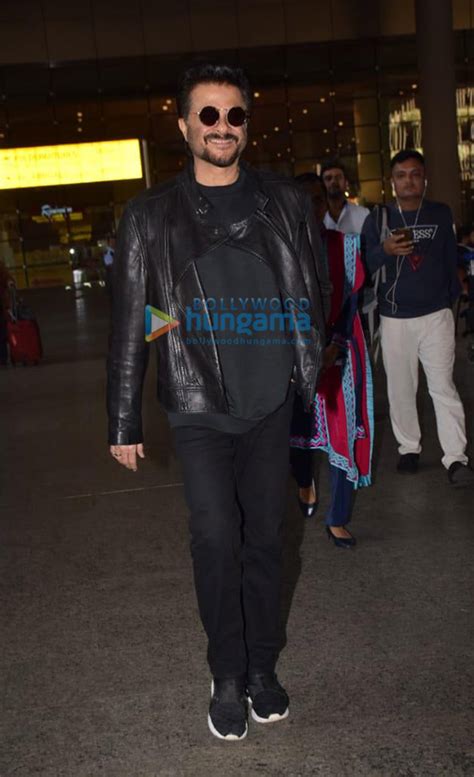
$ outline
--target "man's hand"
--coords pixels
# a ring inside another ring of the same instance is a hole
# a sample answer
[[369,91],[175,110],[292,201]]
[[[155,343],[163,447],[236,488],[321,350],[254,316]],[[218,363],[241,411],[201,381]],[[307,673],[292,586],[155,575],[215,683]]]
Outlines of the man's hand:
[[323,352],[322,367],[321,371],[324,372],[334,365],[337,359],[340,355],[340,349],[338,345],[334,343],[330,343],[324,350]]
[[144,460],[145,457],[144,448],[142,443],[138,444],[128,445],[112,445],[109,449],[112,456],[118,463],[133,471],[137,471],[137,455]]
[[404,234],[391,234],[383,243],[383,249],[385,253],[391,256],[405,256],[410,254],[413,252],[414,244],[410,241],[406,241]]

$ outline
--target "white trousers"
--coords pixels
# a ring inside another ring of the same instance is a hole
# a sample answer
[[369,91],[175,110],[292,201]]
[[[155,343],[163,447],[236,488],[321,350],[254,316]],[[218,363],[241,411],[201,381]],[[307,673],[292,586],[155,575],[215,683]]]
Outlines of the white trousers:
[[447,469],[456,460],[467,464],[465,421],[463,406],[453,380],[453,372],[455,353],[454,320],[451,309],[445,309],[418,318],[400,319],[381,316],[381,340],[384,366],[386,370],[391,423],[394,435],[399,445],[399,454],[421,453],[421,435],[416,404],[420,361],[427,379],[428,389],[434,405],[438,436],[443,452],[442,463]]

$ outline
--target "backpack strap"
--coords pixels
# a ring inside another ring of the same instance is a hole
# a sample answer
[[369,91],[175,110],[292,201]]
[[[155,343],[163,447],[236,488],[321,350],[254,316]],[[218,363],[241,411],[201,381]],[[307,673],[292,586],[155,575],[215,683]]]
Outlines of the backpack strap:
[[[372,275],[372,284],[370,290],[370,295],[366,303],[362,309],[367,318],[367,324],[369,332],[369,340],[374,363],[377,362],[380,349],[380,333],[376,313],[378,306],[378,291],[380,283],[386,283],[386,271],[385,264]],[[386,205],[376,205],[373,210],[373,217],[375,218],[378,228],[380,243],[384,242],[390,234],[390,230],[388,226],[388,209]]]

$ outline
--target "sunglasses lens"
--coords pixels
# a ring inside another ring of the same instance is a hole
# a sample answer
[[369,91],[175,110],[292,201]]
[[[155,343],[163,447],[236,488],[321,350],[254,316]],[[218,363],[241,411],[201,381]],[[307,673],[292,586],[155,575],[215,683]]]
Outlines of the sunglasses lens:
[[209,127],[214,126],[218,122],[219,118],[219,111],[214,107],[210,106],[206,106],[199,112],[199,116],[200,120],[204,125]]
[[243,108],[239,107],[232,107],[228,112],[227,117],[227,121],[229,125],[236,127],[240,127],[246,122],[247,118],[247,113]]

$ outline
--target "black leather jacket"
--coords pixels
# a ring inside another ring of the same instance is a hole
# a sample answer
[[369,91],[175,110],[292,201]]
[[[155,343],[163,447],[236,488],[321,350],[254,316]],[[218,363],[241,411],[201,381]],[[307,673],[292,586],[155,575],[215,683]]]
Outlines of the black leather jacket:
[[[309,198],[291,180],[274,173],[256,171],[241,162],[250,180],[257,207],[251,217],[226,229],[213,223],[213,207],[201,194],[195,180],[192,166],[168,183],[147,190],[128,203],[119,226],[112,273],[112,325],[110,339],[107,398],[110,444],[130,444],[143,442],[141,415],[142,387],[148,359],[149,344],[145,341],[145,306],[149,304],[181,321],[186,307],[195,299],[205,297],[196,268],[196,259],[230,237],[238,247],[257,256],[272,268],[282,294],[295,300],[310,299],[311,332],[296,333],[294,380],[307,409],[314,396],[325,338],[324,323],[329,304],[330,286],[318,228]],[[155,339],[158,356],[158,396],[166,411],[224,413],[228,411],[216,344],[187,344],[179,326]]]

